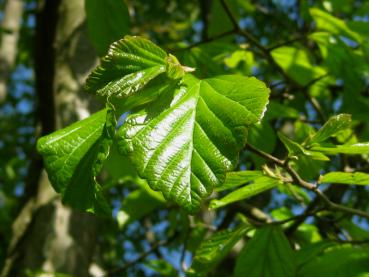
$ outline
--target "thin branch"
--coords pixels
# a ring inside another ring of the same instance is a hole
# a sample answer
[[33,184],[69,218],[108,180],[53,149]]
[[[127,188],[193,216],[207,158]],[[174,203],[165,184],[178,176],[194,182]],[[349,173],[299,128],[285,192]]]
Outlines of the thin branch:
[[299,41],[305,39],[305,37],[304,36],[301,36],[297,37],[287,40],[283,42],[279,43],[267,48],[267,49],[269,52],[277,48],[287,45],[294,43],[294,42]]
[[145,252],[141,253],[136,259],[132,259],[134,260],[128,262],[122,266],[114,269],[106,273],[104,276],[110,276],[114,274],[124,272],[129,268],[135,265],[144,260],[148,256],[152,253],[159,249],[160,247],[165,246],[171,243],[176,237],[176,235],[174,235],[174,236],[166,240],[159,241],[153,244],[151,248]]
[[172,51],[183,51],[191,49],[200,45],[208,43],[224,37],[237,33],[236,32],[233,28],[232,30],[227,31],[211,37],[209,37],[198,42],[185,47],[176,49],[172,49]]
[[328,210],[333,210],[355,215],[369,219],[369,213],[356,209],[348,207],[332,202],[317,186],[317,185],[306,181],[302,179],[295,169],[293,169],[287,160],[281,160],[277,158],[270,154],[264,152],[254,147],[249,144],[247,144],[246,148],[254,153],[267,160],[274,163],[279,166],[285,169],[290,175],[292,179],[291,181],[295,184],[306,189],[315,193],[325,205]]
[[263,46],[252,34],[245,30],[240,28],[237,20],[230,9],[225,0],[220,0],[223,7],[227,15],[231,21],[235,30],[236,30],[238,34],[246,38],[251,44],[255,46],[268,61],[282,76],[292,87],[302,91],[307,100],[311,103],[312,106],[316,111],[318,115],[322,121],[322,123],[325,122],[326,118],[322,110],[318,101],[313,97],[309,95],[307,91],[307,87],[302,86],[293,79],[289,77],[283,69],[274,59],[271,54],[271,49]]

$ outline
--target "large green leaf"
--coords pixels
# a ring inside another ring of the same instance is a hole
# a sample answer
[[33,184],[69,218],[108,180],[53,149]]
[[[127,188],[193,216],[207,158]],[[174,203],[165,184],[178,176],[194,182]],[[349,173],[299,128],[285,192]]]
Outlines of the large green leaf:
[[330,172],[320,177],[319,180],[320,183],[331,183],[359,185],[369,185],[369,174],[364,173],[360,172],[351,173],[347,172]]
[[254,236],[246,245],[237,258],[235,272],[235,277],[259,277],[261,276],[266,277],[270,276],[272,277],[276,276],[281,277],[291,277],[296,276],[296,266],[294,253],[290,246],[288,241],[283,232],[279,227],[270,226],[261,229],[256,232]]
[[219,261],[223,259],[231,250],[236,243],[250,230],[250,226],[241,226],[233,230],[228,230],[220,231],[215,233],[209,238],[203,241],[200,246],[197,250],[194,256],[193,262],[189,271],[191,273],[201,274],[205,274],[213,269]]
[[[112,44],[107,55],[103,57],[101,63],[89,76],[86,82],[86,90],[91,93],[106,97],[125,98],[134,94],[143,88],[152,80],[159,75],[166,72],[166,76],[170,79],[176,79],[182,77],[184,73],[184,69],[173,55],[167,55],[162,49],[146,39],[140,37],[130,36],[125,36],[124,38]],[[155,93],[156,89],[151,93]]]
[[54,188],[57,192],[62,194],[63,201],[74,207],[92,212],[103,213],[107,213],[109,210],[100,193],[100,187],[96,181],[96,176],[99,172],[108,154],[115,126],[113,112],[109,109],[105,109],[87,118],[73,124],[64,129],[55,132],[39,139],[37,146],[39,153],[43,156],[48,176]]
[[212,200],[210,204],[210,208],[215,209],[227,205],[231,203],[249,198],[265,191],[273,188],[282,183],[279,179],[273,178],[266,176],[255,178],[254,182],[232,192],[228,194],[220,200],[216,199]]
[[203,80],[199,80],[189,74],[184,77],[182,86],[170,95],[164,94],[154,103],[145,109],[128,117],[125,123],[119,130],[119,146],[121,151],[128,154],[141,177],[147,179],[149,184],[153,189],[162,191],[166,198],[173,200],[191,212],[195,212],[200,207],[200,201],[211,193],[214,187],[223,184],[226,172],[232,170],[238,162],[238,152],[245,146],[248,127],[261,119],[265,110],[268,99],[269,91],[264,84],[256,79],[230,75]]
[[351,125],[351,115],[347,114],[340,114],[330,118],[318,131],[317,133],[316,133],[305,142],[305,144],[310,144],[323,142],[324,141],[330,137],[337,135],[340,132],[350,127]]
[[128,9],[124,1],[110,0],[86,0],[85,3],[87,25],[90,39],[98,53],[101,57],[107,53],[110,44],[124,36],[129,32],[129,16]]

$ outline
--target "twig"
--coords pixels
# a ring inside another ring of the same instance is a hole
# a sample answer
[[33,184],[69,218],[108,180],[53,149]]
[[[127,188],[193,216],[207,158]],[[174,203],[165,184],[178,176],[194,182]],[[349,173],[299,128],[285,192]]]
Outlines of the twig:
[[114,269],[106,273],[104,276],[109,276],[113,274],[120,273],[125,271],[129,268],[142,261],[148,256],[159,248],[166,245],[170,244],[176,237],[176,235],[174,235],[174,236],[166,240],[159,241],[153,244],[151,248],[137,257],[137,258],[133,260],[128,262],[122,266]]
[[319,102],[315,98],[308,94],[307,90],[308,86],[304,87],[288,76],[281,66],[275,61],[271,54],[271,49],[263,46],[252,34],[245,30],[240,28],[237,20],[230,9],[225,0],[220,0],[223,7],[227,15],[231,21],[236,32],[240,35],[246,38],[251,44],[255,46],[268,61],[282,76],[292,87],[302,91],[307,100],[310,102],[312,106],[316,111],[318,115],[322,121],[322,123],[326,121],[326,118],[321,108]]
[[300,37],[296,37],[277,44],[267,48],[267,49],[269,52],[277,48],[293,43],[297,41],[299,41],[305,39],[305,37],[303,36],[298,36]]
[[228,31],[227,31],[211,37],[209,37],[198,42],[185,47],[176,49],[173,49],[171,50],[175,52],[188,50],[203,44],[205,44],[216,40],[222,38],[236,33],[237,32],[233,29]]
[[285,169],[290,175],[292,179],[291,181],[295,184],[306,189],[315,193],[325,205],[328,210],[333,210],[360,216],[369,219],[369,213],[356,209],[344,206],[333,202],[318,188],[316,184],[310,183],[302,179],[295,169],[293,169],[287,160],[281,160],[252,146],[249,143],[245,148],[251,151],[269,161],[274,163],[279,166]]

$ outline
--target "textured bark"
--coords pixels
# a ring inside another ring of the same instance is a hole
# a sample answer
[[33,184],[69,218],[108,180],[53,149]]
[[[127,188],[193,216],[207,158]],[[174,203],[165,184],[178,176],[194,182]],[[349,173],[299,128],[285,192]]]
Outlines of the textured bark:
[[0,56],[0,104],[4,102],[7,94],[7,85],[9,77],[10,77],[11,71],[14,66],[17,53],[17,45],[19,36],[19,32],[21,24],[21,19],[23,12],[23,0],[7,0],[5,4],[3,20],[1,24],[1,29],[4,31],[1,33]]
[[[75,121],[86,117],[98,108],[99,104],[91,100],[89,96],[82,91],[82,86],[88,74],[97,62],[97,56],[87,38],[85,25],[84,0],[46,0],[40,2],[40,9],[37,19],[36,33],[36,88],[39,100],[39,117],[43,135],[50,132],[55,128],[61,128]],[[8,252],[8,256],[2,276],[23,276],[26,269],[70,274],[74,276],[89,276],[89,270],[97,236],[97,228],[99,219],[89,214],[72,210],[62,205],[59,196],[55,193],[50,184],[45,171],[41,171],[37,187],[21,211],[13,226],[13,237]]]

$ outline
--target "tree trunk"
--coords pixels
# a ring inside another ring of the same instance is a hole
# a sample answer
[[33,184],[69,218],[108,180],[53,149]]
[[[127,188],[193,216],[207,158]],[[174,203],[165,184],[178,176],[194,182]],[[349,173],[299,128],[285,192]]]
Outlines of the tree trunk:
[[[36,87],[39,104],[39,119],[43,134],[51,132],[54,128],[61,128],[77,120],[87,117],[98,108],[99,104],[91,100],[87,94],[82,92],[82,86],[88,74],[97,62],[97,56],[87,38],[83,0],[46,0],[39,3],[39,12],[37,18],[35,60]],[[89,276],[89,269],[93,255],[97,234],[98,219],[86,213],[72,210],[62,205],[59,197],[51,187],[46,173],[43,169],[39,175],[37,187],[32,194],[32,189],[28,200],[13,225],[13,235],[8,252],[8,256],[2,276],[22,276],[26,270],[39,270],[52,273],[57,272],[69,274],[76,276]]]
[[0,104],[4,102],[7,94],[7,86],[8,80],[10,76],[11,71],[14,66],[17,53],[17,46],[21,22],[21,18],[23,13],[23,0],[7,0],[5,4],[4,14],[3,20],[1,26],[2,31],[1,35],[0,54]]

